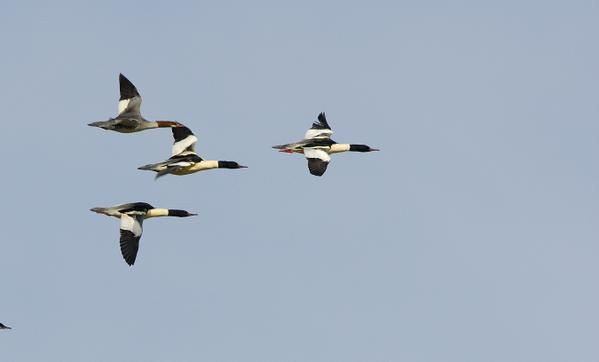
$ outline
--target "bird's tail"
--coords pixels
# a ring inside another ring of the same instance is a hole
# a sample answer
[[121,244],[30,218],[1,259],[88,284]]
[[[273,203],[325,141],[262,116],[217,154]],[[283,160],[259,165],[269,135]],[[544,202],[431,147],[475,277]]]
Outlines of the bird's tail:
[[274,149],[284,149],[289,148],[287,147],[291,144],[285,144],[281,145],[277,145],[271,147]]
[[96,127],[105,129],[109,128],[109,122],[107,121],[98,121],[90,123],[89,122],[88,126]]
[[108,213],[108,208],[98,207],[93,207],[95,208],[91,208],[90,211],[110,216],[109,211]]
[[178,167],[167,167],[159,171],[157,171],[157,173],[155,176],[155,180],[163,176],[168,174],[172,174],[174,171],[178,169]]
[[167,174],[172,173],[179,168],[177,167],[170,167],[168,166],[168,162],[162,162],[160,163],[150,164],[139,167],[137,168],[140,170],[146,170],[153,171],[157,173],[155,177],[155,179],[157,179]]
[[158,172],[166,168],[164,162],[160,162],[162,163],[149,164],[142,166],[138,167],[139,170],[148,170]]
[[277,149],[281,152],[294,153],[294,152],[301,153],[302,153],[302,146],[306,143],[302,141],[298,141],[300,142],[297,142],[286,144],[272,146],[272,148]]

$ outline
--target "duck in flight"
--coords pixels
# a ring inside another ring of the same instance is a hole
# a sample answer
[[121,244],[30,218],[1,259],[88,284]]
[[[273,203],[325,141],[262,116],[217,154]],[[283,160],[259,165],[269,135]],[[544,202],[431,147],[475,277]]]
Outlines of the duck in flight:
[[185,175],[206,170],[219,168],[234,169],[247,168],[247,166],[243,166],[234,161],[228,161],[206,160],[202,159],[195,151],[195,145],[197,138],[188,127],[180,127],[172,128],[174,142],[172,148],[172,157],[165,161],[153,164],[150,164],[139,167],[140,170],[148,170],[156,172],[156,179],[167,174],[180,175]]
[[92,122],[87,125],[101,128],[105,130],[110,130],[122,133],[130,133],[142,131],[148,129],[164,127],[179,127],[183,125],[178,122],[172,121],[148,121],[141,115],[140,110],[142,99],[136,88],[123,74],[119,74],[120,93],[120,97],[118,105],[118,116],[105,121]]
[[0,329],[12,329],[12,328],[5,325],[1,323],[0,324]]
[[341,144],[336,142],[331,139],[333,132],[326,119],[325,113],[323,112],[318,115],[318,121],[314,122],[311,128],[306,132],[303,140],[294,143],[272,146],[280,152],[291,153],[303,153],[308,161],[308,168],[311,175],[320,176],[324,174],[331,159],[330,155],[336,153],[349,152],[368,152],[379,151],[379,149],[372,148],[368,145],[356,144]]
[[96,207],[91,209],[91,211],[109,216],[120,218],[120,247],[122,255],[128,265],[132,266],[135,262],[139,246],[139,241],[142,234],[142,225],[144,220],[149,218],[170,216],[179,217],[186,217],[198,215],[183,210],[159,208],[155,208],[150,204],[143,202],[136,202],[107,207]]

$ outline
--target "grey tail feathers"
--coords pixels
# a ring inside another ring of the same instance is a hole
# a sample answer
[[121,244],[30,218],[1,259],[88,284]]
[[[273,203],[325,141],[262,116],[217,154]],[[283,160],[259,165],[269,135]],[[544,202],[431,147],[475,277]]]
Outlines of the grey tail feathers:
[[95,121],[97,122],[92,122],[87,125],[89,126],[102,128],[106,128],[108,123],[107,121]]
[[157,173],[155,177],[155,179],[157,179],[167,174],[171,173],[175,170],[179,168],[177,167],[168,167],[166,163],[162,163],[150,164],[139,167],[137,168],[140,170],[146,170],[153,171]]
[[155,170],[157,173],[155,177],[155,181],[156,180],[161,177],[165,175],[169,174],[176,169],[178,168],[174,167],[176,168],[168,168],[168,167],[162,170],[158,171]]
[[98,207],[93,207],[95,208],[91,208],[90,211],[110,216],[108,212],[108,208]]
[[159,163],[157,164],[149,164],[142,166],[138,167],[139,170],[149,170],[158,172],[157,167],[161,165]]

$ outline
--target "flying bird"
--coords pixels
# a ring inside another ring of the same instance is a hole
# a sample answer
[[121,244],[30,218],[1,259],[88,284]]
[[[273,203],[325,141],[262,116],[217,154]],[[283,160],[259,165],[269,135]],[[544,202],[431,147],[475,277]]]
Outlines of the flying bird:
[[148,170],[156,172],[156,179],[167,174],[180,175],[186,175],[201,171],[218,168],[236,169],[247,168],[247,166],[243,166],[234,161],[228,161],[206,160],[202,159],[195,151],[195,146],[197,138],[188,127],[180,127],[172,128],[174,142],[172,148],[172,157],[165,161],[153,164],[150,164],[139,167],[140,170]]
[[142,131],[148,129],[163,127],[179,127],[183,124],[173,121],[148,121],[141,115],[140,110],[142,99],[136,88],[123,74],[119,74],[120,93],[120,97],[118,105],[118,113],[117,117],[104,121],[93,122],[88,124],[89,126],[98,127],[106,130],[110,130],[122,133],[130,133]]
[[324,174],[331,159],[330,155],[336,153],[349,152],[371,152],[380,150],[361,144],[341,144],[336,142],[331,139],[333,132],[326,119],[325,113],[323,112],[318,115],[318,121],[314,122],[311,127],[305,134],[304,139],[294,143],[272,146],[280,152],[291,153],[303,153],[307,160],[309,172],[313,175],[320,176]]
[[12,329],[12,328],[5,325],[1,323],[0,324],[0,329]]
[[184,210],[156,208],[149,204],[144,202],[137,202],[118,205],[110,207],[96,207],[91,209],[91,211],[109,216],[120,218],[120,247],[122,255],[129,266],[134,265],[139,247],[139,241],[142,235],[142,225],[144,220],[149,218],[156,217],[172,216],[179,217],[186,217],[198,215]]

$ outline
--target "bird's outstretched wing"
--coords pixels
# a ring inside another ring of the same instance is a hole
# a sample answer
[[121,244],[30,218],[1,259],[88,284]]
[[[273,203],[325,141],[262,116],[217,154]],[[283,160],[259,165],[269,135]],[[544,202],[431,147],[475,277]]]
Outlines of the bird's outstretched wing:
[[120,97],[118,105],[118,116],[130,116],[136,118],[141,117],[140,108],[142,100],[140,95],[136,88],[123,74],[119,74],[120,93]]
[[333,133],[326,119],[326,114],[323,112],[318,115],[318,121],[314,122],[311,128],[306,132],[304,137],[305,139],[322,138],[330,138]]
[[131,215],[127,214],[123,214],[121,217],[120,228],[120,248],[123,257],[129,266],[134,265],[139,247],[139,241],[142,235],[143,213],[136,213]]
[[172,155],[174,156],[186,151],[195,152],[194,146],[198,139],[188,127],[173,127],[172,130],[174,141],[172,148]]
[[304,154],[308,162],[308,167],[311,174],[317,176],[321,176],[324,174],[331,159],[330,155],[321,148],[313,148],[306,147],[304,150]]

